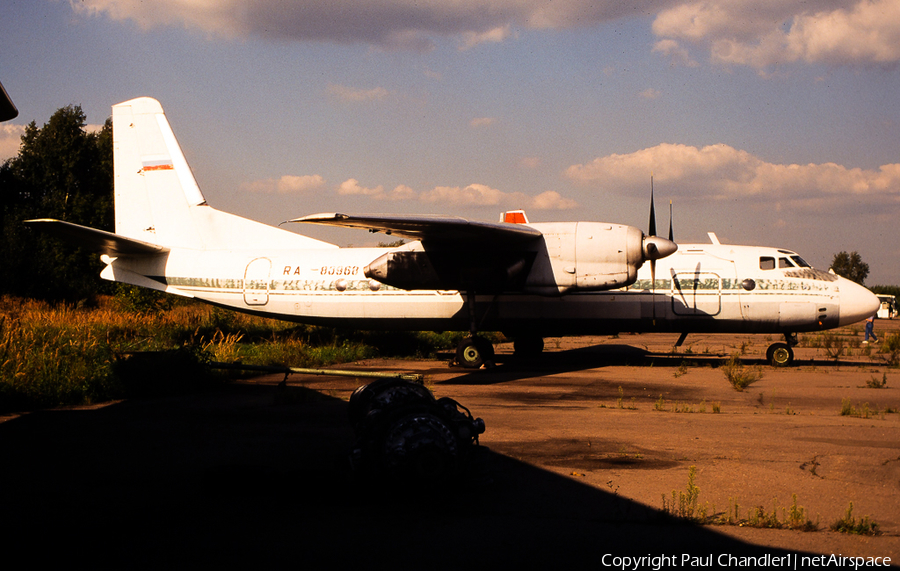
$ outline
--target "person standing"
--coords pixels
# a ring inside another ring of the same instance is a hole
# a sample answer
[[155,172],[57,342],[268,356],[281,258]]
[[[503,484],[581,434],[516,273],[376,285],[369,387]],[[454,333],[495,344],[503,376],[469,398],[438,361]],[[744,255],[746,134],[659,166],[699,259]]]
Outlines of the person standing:
[[870,335],[874,342],[878,342],[878,340],[874,333],[874,321],[876,316],[873,315],[866,319],[865,332],[865,337],[863,343],[868,344]]

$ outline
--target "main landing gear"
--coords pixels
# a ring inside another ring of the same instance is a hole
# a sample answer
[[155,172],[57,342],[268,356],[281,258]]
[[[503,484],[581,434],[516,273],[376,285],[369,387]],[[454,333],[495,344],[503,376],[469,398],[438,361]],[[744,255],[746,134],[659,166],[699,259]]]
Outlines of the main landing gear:
[[494,350],[492,343],[486,339],[473,334],[472,336],[462,339],[459,343],[456,350],[456,363],[465,368],[477,369],[484,365],[489,367],[493,366]]
[[[466,368],[479,368],[483,365],[493,367],[494,349],[490,341],[481,337],[475,336],[462,339],[457,347],[455,363]],[[543,337],[536,336],[517,336],[514,341],[514,354],[517,359],[526,360],[536,358],[543,350],[544,344]]]
[[785,343],[774,343],[767,348],[766,357],[769,364],[774,367],[785,367],[793,364],[794,356],[793,347],[797,345],[798,341],[796,333],[784,333]]
[[[483,366],[489,368],[493,367],[495,353],[492,343],[486,339],[477,335],[478,325],[476,317],[475,298],[475,292],[466,292],[466,304],[470,325],[470,336],[461,340],[458,344],[454,361],[450,363],[466,368],[477,369]],[[517,335],[514,342],[514,352],[516,357],[523,358],[532,358],[543,351],[544,344],[541,335]],[[482,318],[482,322],[496,300],[496,296]]]
[[453,363],[466,368],[477,369],[483,366],[490,368],[494,366],[494,349],[492,343],[482,337],[477,336],[478,325],[476,321],[475,292],[470,291],[465,294],[467,311],[470,325],[470,336],[461,340],[457,346],[455,359]]

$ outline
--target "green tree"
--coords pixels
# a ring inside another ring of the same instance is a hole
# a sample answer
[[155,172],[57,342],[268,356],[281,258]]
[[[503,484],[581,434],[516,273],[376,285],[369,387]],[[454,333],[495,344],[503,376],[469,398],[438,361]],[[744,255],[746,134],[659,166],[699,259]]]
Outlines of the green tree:
[[831,267],[835,273],[859,284],[864,285],[865,280],[869,273],[869,265],[863,261],[858,252],[854,251],[849,253],[842,251],[834,255]]
[[107,120],[100,132],[90,133],[85,130],[85,115],[79,106],[68,106],[58,109],[42,128],[31,122],[26,128],[19,155],[0,165],[0,205],[2,209],[0,220],[0,293],[42,298],[74,300],[89,298],[106,287],[98,275],[102,265],[96,255],[73,245],[26,228],[21,221],[32,218],[54,218],[103,229],[111,229],[113,225],[112,191],[113,187],[112,136],[111,120]]

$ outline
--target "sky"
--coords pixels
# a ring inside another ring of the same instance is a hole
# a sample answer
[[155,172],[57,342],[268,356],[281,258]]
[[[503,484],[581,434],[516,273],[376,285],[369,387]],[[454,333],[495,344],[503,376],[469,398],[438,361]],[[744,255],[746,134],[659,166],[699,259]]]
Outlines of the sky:
[[[676,243],[707,242],[710,230],[723,242],[794,249],[816,267],[827,268],[836,252],[856,250],[871,267],[867,285],[900,285],[900,0],[153,0],[5,0],[0,7],[0,80],[20,111],[18,119],[0,125],[0,161],[16,155],[23,128],[32,121],[41,127],[58,108],[80,104],[91,127],[102,125],[116,103],[144,95],[159,99],[210,206],[270,224],[318,212],[440,214],[495,222],[504,210],[524,208],[531,222],[588,220],[628,224],[647,230],[652,174],[660,233],[665,233],[672,200]],[[294,230],[342,245],[369,246],[389,238],[360,231],[289,226]]]

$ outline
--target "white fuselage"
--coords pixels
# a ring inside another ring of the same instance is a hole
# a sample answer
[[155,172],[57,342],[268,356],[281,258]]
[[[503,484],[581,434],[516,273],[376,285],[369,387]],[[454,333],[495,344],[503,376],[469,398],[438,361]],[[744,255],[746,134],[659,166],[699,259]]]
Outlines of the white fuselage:
[[[830,273],[795,265],[796,253],[771,248],[714,244],[682,244],[677,253],[657,262],[655,288],[651,281],[649,263],[640,268],[637,281],[628,288],[547,296],[512,292],[495,295],[476,295],[476,317],[478,329],[544,336],[611,333],[635,331],[786,333],[827,329],[866,319],[873,295],[859,285]],[[129,270],[165,284],[165,290],[236,310],[299,322],[367,329],[432,330],[470,330],[465,294],[456,291],[400,290],[366,278],[362,269],[387,248],[324,249],[237,251],[173,249],[169,254],[138,260],[125,259],[112,261],[114,271]]]
[[[826,329],[864,319],[877,310],[877,299],[868,290],[836,276],[812,269],[791,251],[743,246],[677,244],[626,225],[594,222],[495,224],[432,216],[354,216],[329,212],[294,220],[386,232],[418,240],[397,248],[342,248],[213,209],[203,197],[158,100],[139,97],[113,106],[113,130],[116,230],[114,234],[51,220],[33,221],[104,253],[103,278],[192,297],[231,309],[300,322],[366,329],[501,331],[515,335],[538,336],[644,331],[788,333]],[[651,283],[652,260],[656,261],[655,283]]]

